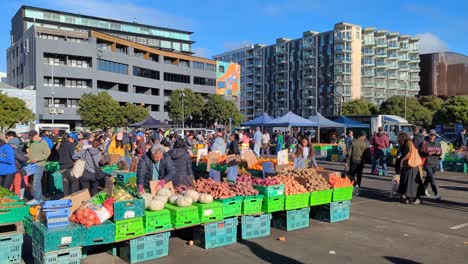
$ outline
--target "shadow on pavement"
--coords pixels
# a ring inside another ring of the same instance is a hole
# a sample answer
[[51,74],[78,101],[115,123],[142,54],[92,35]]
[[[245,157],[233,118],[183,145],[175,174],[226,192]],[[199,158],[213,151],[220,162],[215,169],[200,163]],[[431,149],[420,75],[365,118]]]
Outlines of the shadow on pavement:
[[446,200],[443,199],[439,200],[424,198],[423,199],[423,205],[427,206],[431,206],[433,207],[449,209],[461,211],[468,212],[468,203],[463,203]]
[[406,259],[397,257],[384,256],[384,258],[391,262],[391,263],[398,264],[422,264],[422,263]]
[[440,188],[445,189],[457,191],[463,191],[468,192],[468,187],[451,186],[440,186]]
[[467,184],[468,184],[468,181],[464,181],[458,180],[449,179],[438,177],[436,175],[436,180],[438,181],[442,181],[454,183]]
[[396,198],[391,198],[390,195],[390,190],[384,190],[371,188],[365,187],[361,187],[359,190],[359,195],[358,197],[387,202],[396,202],[399,200]]
[[268,263],[275,264],[285,264],[283,263],[292,264],[303,264],[303,263],[288,257],[279,254],[269,250],[258,244],[248,240],[239,240],[238,243],[242,244],[248,247],[251,251],[253,253],[259,258]]

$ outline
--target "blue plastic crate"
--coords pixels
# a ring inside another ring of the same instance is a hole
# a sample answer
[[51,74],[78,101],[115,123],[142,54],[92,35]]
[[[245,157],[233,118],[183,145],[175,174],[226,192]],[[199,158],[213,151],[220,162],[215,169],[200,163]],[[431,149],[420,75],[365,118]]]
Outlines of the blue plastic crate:
[[40,248],[42,252],[48,253],[48,252],[71,248],[80,247],[82,242],[83,238],[82,226],[72,223],[65,227],[52,228],[48,228],[44,223],[40,222],[33,222],[32,234],[32,238],[33,244],[35,244]]
[[237,239],[237,226],[238,222],[236,217],[228,218],[216,223],[205,224],[194,229],[194,240],[195,244],[206,249],[214,248],[228,245],[236,243]]
[[82,255],[82,251],[81,247],[77,247],[66,249],[45,253],[38,246],[33,243],[33,255],[35,264],[61,264],[65,263],[70,264],[80,264],[81,259]]
[[17,234],[4,236],[0,236],[0,264],[14,264],[22,262],[22,254],[23,234],[21,233]]
[[68,225],[69,223],[70,208],[72,204],[71,199],[65,199],[63,200],[53,200],[45,202],[42,208],[45,213],[47,226],[49,228],[63,227]]
[[284,230],[289,231],[305,228],[310,226],[310,207],[306,207],[308,208],[303,208],[294,210],[290,210],[285,212],[279,212],[273,215],[273,219],[272,223],[273,227]]
[[54,209],[71,207],[72,205],[72,201],[69,199],[64,199],[60,200],[54,200],[46,201],[42,207],[42,208],[45,212],[45,209]]
[[36,174],[35,173],[37,168],[35,163],[30,163],[32,164],[29,164],[23,167],[23,169],[28,177],[29,176]]
[[349,201],[333,202],[329,204],[320,206],[312,207],[312,217],[315,219],[327,222],[333,223],[349,219],[350,215],[350,206],[351,202]]
[[271,231],[271,224],[272,214],[261,214],[263,215],[249,216],[241,216],[241,224],[239,227],[241,230],[241,239],[249,239],[269,236]]
[[125,242],[119,247],[119,257],[128,262],[132,264],[152,260],[169,255],[168,254],[169,248],[169,242],[170,232],[164,232],[166,233],[161,233],[142,237]]

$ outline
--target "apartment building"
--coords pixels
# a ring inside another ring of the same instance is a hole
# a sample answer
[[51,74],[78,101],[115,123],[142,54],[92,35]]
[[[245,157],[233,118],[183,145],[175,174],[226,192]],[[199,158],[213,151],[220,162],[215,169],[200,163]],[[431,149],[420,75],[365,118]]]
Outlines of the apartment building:
[[328,116],[340,115],[344,102],[363,97],[377,104],[389,97],[398,94],[412,96],[419,92],[419,43],[417,38],[406,35],[368,28],[362,28],[361,26],[343,22],[334,25],[333,30],[321,33],[312,31],[304,32],[301,38],[296,39],[278,38],[275,44],[267,46],[259,44],[246,47],[214,56],[218,60],[237,62],[246,66],[241,69],[243,88],[241,95],[241,112],[250,120],[264,112],[277,116],[292,111],[305,117],[311,116],[318,112]]
[[[216,61],[193,56],[189,53],[174,48],[177,38],[171,39],[172,50],[143,44],[128,37],[135,35],[128,27],[131,23],[114,21],[110,22],[106,19],[94,18],[95,22],[90,22],[91,17],[29,7],[22,7],[12,20],[12,42],[7,51],[7,71],[9,84],[18,88],[31,88],[36,90],[36,121],[49,123],[53,120],[58,123],[68,123],[74,126],[82,126],[80,118],[77,114],[78,102],[84,93],[94,93],[105,91],[122,104],[128,103],[141,104],[148,108],[152,116],[162,121],[169,121],[166,105],[172,90],[188,88],[203,95],[216,92]],[[102,30],[106,22],[111,24],[113,30]],[[154,27],[146,25],[136,24],[141,29]],[[146,39],[157,39],[154,35],[146,34]],[[94,25],[87,27],[82,25],[85,21]],[[161,37],[160,43],[170,40],[166,37]],[[121,23],[120,32],[117,28],[115,23]],[[165,29],[168,33],[174,30]],[[138,35],[145,35],[141,31]],[[181,46],[188,43],[181,42]]]

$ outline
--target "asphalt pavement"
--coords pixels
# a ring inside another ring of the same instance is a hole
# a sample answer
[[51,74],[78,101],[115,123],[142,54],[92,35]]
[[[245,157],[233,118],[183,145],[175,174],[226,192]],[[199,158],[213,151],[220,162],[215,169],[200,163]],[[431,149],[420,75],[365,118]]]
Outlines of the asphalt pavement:
[[[399,263],[409,264],[424,263],[468,263],[468,174],[448,172],[437,172],[436,177],[443,199],[424,198],[422,205],[409,205],[401,204],[389,197],[391,188],[391,177],[364,175],[360,196],[353,199],[351,206],[351,216],[349,220],[331,224],[311,219],[309,228],[287,232],[272,228],[270,237],[239,241],[235,244],[219,248],[206,250],[196,246],[188,246],[187,239],[174,236],[170,238],[169,256],[148,262],[164,264],[187,263],[221,263],[225,264],[252,263],[298,264],[303,263]],[[104,253],[90,255],[81,263],[125,263],[120,259]],[[341,170],[343,164],[323,161],[318,164],[328,169]],[[27,263],[30,263],[28,245],[25,245]],[[278,240],[280,236],[285,236],[286,242]],[[365,173],[369,173],[370,167],[365,167]]]

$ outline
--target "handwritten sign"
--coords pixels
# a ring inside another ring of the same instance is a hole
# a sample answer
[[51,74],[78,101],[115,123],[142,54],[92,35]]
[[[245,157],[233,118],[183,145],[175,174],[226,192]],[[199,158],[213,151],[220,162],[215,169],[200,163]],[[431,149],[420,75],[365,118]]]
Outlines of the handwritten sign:
[[208,149],[206,148],[202,148],[204,149],[198,149],[197,151],[197,155],[196,164],[197,166],[202,156],[204,156],[208,155]]
[[244,158],[247,162],[249,167],[250,167],[254,166],[257,162],[257,158],[255,154],[251,151],[253,150],[249,150],[243,153],[243,160]]
[[[154,197],[161,188],[159,184],[160,181],[158,180],[154,180],[156,181],[150,181],[150,185],[151,195]],[[162,187],[163,188],[165,188],[170,189],[173,194],[175,193],[175,189],[171,181],[167,183]]]
[[210,152],[209,154],[208,152],[207,168],[207,172],[211,171],[210,170],[211,164],[216,163],[219,157],[220,157],[220,153],[218,152]]
[[220,171],[214,170],[215,169],[210,169],[209,172],[209,177],[214,180],[218,182],[221,182],[221,176]]
[[238,172],[239,169],[237,165],[236,166],[232,166],[228,167],[227,171],[227,175],[228,181],[235,182],[237,178]]
[[275,170],[274,165],[272,162],[263,162],[262,165],[263,174],[263,178],[270,176],[275,174]]
[[284,165],[289,163],[288,154],[288,150],[286,149],[284,150],[282,150],[278,152],[277,157],[278,161],[278,165]]

